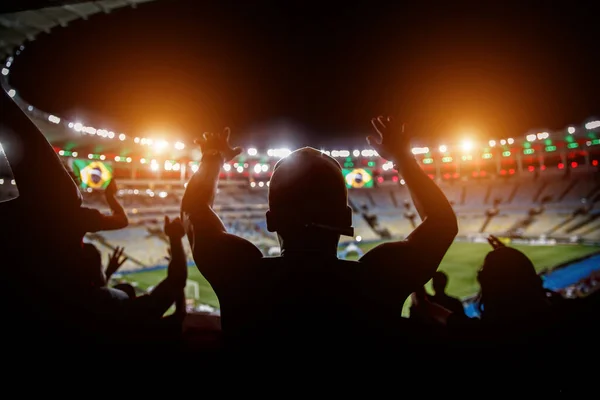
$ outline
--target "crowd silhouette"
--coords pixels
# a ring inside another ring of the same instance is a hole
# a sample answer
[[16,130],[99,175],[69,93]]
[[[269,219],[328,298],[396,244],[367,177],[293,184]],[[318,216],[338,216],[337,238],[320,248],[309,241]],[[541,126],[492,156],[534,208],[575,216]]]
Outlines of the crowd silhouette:
[[[20,193],[16,199],[0,203],[0,259],[3,266],[4,343],[19,343],[22,353],[34,357],[55,352],[90,357],[127,346],[138,349],[147,344],[153,356],[177,357],[211,355],[224,358],[248,354],[277,358],[278,368],[308,357],[315,363],[362,357],[387,360],[381,365],[427,360],[427,373],[432,373],[431,363],[447,363],[449,359],[476,374],[483,371],[495,388],[525,381],[539,389],[543,384],[532,376],[568,360],[567,354],[580,354],[595,344],[597,295],[568,300],[545,289],[529,258],[490,236],[490,250],[477,277],[481,289],[478,300],[482,318],[468,318],[460,301],[444,292],[450,278],[437,269],[458,232],[457,217],[443,193],[416,163],[403,125],[385,116],[372,119],[374,134],[366,140],[384,159],[389,160],[407,185],[421,222],[404,241],[391,241],[373,248],[356,262],[336,258],[341,235],[353,236],[352,213],[340,165],[332,158],[310,147],[299,149],[277,162],[270,181],[266,219],[268,230],[277,234],[282,251],[279,257],[265,257],[253,243],[229,233],[212,208],[221,166],[242,151],[229,145],[229,131],[210,133],[195,141],[202,151],[201,165],[188,184],[181,206],[181,219],[165,219],[164,231],[170,242],[168,276],[149,293],[139,296],[131,285],[119,283],[111,287],[111,278],[124,262],[123,249],[117,248],[105,267],[98,249],[83,240],[86,233],[125,228],[129,221],[117,199],[115,181],[106,189],[106,199],[113,213],[108,216],[83,206],[78,186],[43,135],[8,96],[2,92],[0,139]],[[187,276],[187,263],[182,241],[187,235],[197,267],[214,289],[221,305],[221,328],[218,334],[202,333],[202,324],[186,313],[184,292]],[[575,383],[564,374],[549,387],[554,391],[570,391]],[[401,317],[402,306],[409,297],[412,301],[410,318]],[[434,295],[428,294],[424,285],[432,279]],[[446,365],[440,372],[457,373]],[[173,307],[175,311],[165,318],[166,311]]]

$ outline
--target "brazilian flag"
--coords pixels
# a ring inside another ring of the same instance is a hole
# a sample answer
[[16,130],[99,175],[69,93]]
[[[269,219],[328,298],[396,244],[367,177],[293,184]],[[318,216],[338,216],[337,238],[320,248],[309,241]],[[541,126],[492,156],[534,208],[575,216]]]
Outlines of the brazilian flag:
[[73,170],[76,176],[80,177],[81,187],[85,189],[89,188],[96,189],[105,189],[110,182],[113,176],[112,167],[102,162],[98,161],[74,160],[73,163]]
[[357,168],[353,169],[341,169],[345,179],[347,188],[372,188],[374,183],[372,174],[370,170],[362,168]]

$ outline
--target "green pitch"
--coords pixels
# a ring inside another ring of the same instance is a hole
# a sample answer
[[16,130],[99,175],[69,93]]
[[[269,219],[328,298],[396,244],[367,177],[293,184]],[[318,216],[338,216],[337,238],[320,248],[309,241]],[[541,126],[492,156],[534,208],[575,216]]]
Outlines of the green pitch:
[[[453,295],[462,298],[475,294],[478,290],[478,285],[476,281],[476,273],[480,267],[485,256],[490,250],[490,246],[486,244],[457,242],[452,245],[441,264],[440,269],[448,274],[449,278],[448,292]],[[577,258],[597,252],[600,248],[596,247],[577,245],[536,246],[524,246],[517,245],[512,246],[522,251],[531,259],[538,270],[550,268]],[[188,279],[198,282],[200,291],[200,303],[207,304],[218,308],[218,300],[210,285],[198,271],[195,267],[190,267]],[[166,270],[156,270],[125,275],[122,279],[132,282],[136,282],[140,288],[145,289],[158,283],[166,276]],[[365,252],[374,247],[379,243],[360,244],[360,246]],[[355,259],[358,257],[349,255],[348,259]]]

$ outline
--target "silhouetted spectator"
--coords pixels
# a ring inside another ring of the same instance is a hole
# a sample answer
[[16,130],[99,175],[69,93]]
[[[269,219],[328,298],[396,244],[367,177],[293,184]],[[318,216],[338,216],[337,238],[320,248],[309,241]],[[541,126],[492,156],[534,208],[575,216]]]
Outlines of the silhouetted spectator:
[[448,282],[448,276],[444,272],[438,271],[433,275],[432,286],[435,294],[428,297],[431,302],[438,304],[452,312],[456,314],[465,314],[464,309],[462,302],[458,299],[447,294],[446,289]]
[[[404,300],[415,290],[423,286],[432,276],[457,233],[457,219],[443,193],[417,164],[402,126],[381,117],[372,121],[379,139],[369,138],[370,143],[382,157],[394,161],[409,189],[423,221],[404,241],[383,244],[371,250],[357,262],[337,260],[337,249],[340,235],[352,236],[352,212],[348,205],[347,190],[340,166],[334,159],[313,148],[303,148],[280,160],[274,168],[269,187],[269,210],[266,215],[268,231],[277,232],[282,250],[281,257],[265,258],[252,243],[228,233],[212,208],[220,170],[224,162],[236,156],[242,150],[229,147],[229,129],[222,134],[207,134],[199,141],[203,154],[200,167],[188,184],[182,203],[182,213],[188,225],[188,235],[197,266],[217,293],[221,307],[223,330],[232,345],[260,338],[261,343],[290,350],[319,345],[330,349],[336,346],[345,348],[350,342],[355,350],[360,342],[355,339],[385,328],[386,324],[395,323]],[[376,340],[365,340],[365,346],[378,344]]]

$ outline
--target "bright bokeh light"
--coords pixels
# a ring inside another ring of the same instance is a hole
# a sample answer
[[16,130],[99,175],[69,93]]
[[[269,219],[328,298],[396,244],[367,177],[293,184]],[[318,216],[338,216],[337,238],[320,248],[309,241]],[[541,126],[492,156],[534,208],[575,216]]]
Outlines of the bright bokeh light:
[[412,153],[415,155],[421,154],[425,154],[429,153],[429,148],[427,147],[416,147],[412,149]]
[[179,141],[175,143],[174,146],[176,150],[184,150],[185,148],[185,144],[182,142]]
[[224,164],[223,167],[225,171],[229,172],[231,169],[231,165],[229,164]]
[[514,143],[514,139],[512,138],[508,138],[507,141],[508,144],[512,144]]
[[9,69],[7,68],[2,68],[2,75],[7,76],[9,73]]
[[439,151],[443,153],[447,152],[447,146],[445,145],[440,145],[439,147]]
[[355,240],[357,241],[355,242],[360,242],[362,241],[362,237],[359,235],[360,236],[356,236]]
[[464,140],[462,144],[462,149],[467,152],[472,150],[473,149],[473,145],[472,141],[468,140]]
[[568,127],[567,131],[568,131],[569,134],[574,134],[576,130],[574,127]]
[[496,141],[494,140],[490,140],[488,143],[490,147],[495,147],[496,145]]
[[238,173],[242,173],[244,169],[242,166],[238,166],[237,169],[236,169]]
[[258,152],[256,148],[248,148],[247,152],[249,156],[256,156]]
[[537,137],[536,136],[535,134],[530,134],[526,136],[526,140],[529,142],[531,142],[535,141]]
[[126,139],[126,135],[122,133],[119,135],[119,140],[124,141]]
[[585,128],[589,130],[595,129],[600,127],[600,121],[592,121],[590,122],[585,124]]
[[264,182],[261,181],[258,183],[259,187],[263,187],[264,186]]
[[254,168],[254,172],[258,174],[259,173],[262,171],[261,165],[259,164],[255,164]]
[[[155,143],[154,144],[154,149],[158,152],[162,151],[163,150],[168,147],[168,142],[167,142],[163,140],[160,140]],[[147,143],[150,145],[153,143]]]
[[8,93],[8,95],[12,98],[16,95],[16,91],[14,89],[10,89],[7,93]]
[[83,128],[83,125],[79,122],[78,122],[73,125],[73,129],[77,132],[81,132]]
[[507,143],[508,142],[504,139],[503,138],[500,142],[501,145],[506,145]]
[[358,150],[353,150],[353,153],[352,153],[354,157],[356,157],[360,156],[360,151]]
[[152,163],[150,167],[152,171],[158,171],[159,167],[159,165],[155,163]]

